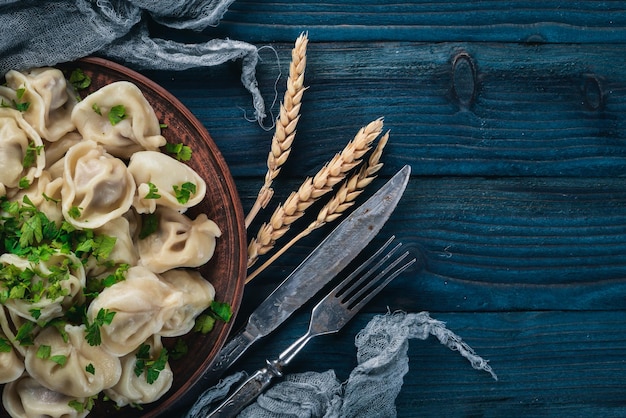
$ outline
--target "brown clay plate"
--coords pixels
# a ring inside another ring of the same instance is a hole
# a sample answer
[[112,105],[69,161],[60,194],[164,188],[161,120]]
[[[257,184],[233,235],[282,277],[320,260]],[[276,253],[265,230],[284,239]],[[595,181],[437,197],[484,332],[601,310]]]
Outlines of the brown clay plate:
[[[234,181],[219,150],[202,124],[183,104],[167,91],[142,75],[125,67],[104,59],[90,57],[75,62],[56,66],[66,72],[67,78],[74,69],[79,68],[92,79],[91,86],[80,94],[85,95],[109,83],[122,80],[131,81],[139,87],[153,107],[160,122],[168,126],[161,132],[169,141],[182,142],[192,148],[193,154],[188,164],[204,178],[207,184],[207,191],[205,201],[186,213],[191,217],[202,211],[219,225],[223,235],[218,239],[213,258],[201,270],[204,277],[214,285],[216,292],[216,300],[229,303],[236,313],[240,305],[245,277],[247,252],[243,212]],[[165,417],[178,416],[181,411],[176,410],[194,400],[203,388],[199,383],[203,373],[210,365],[225,341],[232,325],[232,320],[228,323],[218,322],[213,330],[205,335],[192,332],[184,337],[189,348],[187,355],[179,360],[171,360],[170,365],[174,373],[173,387],[157,402],[143,406],[142,411],[128,407],[116,410],[112,402],[98,401],[88,417]],[[166,347],[174,342],[174,338],[163,338]],[[207,385],[215,382],[203,382]]]

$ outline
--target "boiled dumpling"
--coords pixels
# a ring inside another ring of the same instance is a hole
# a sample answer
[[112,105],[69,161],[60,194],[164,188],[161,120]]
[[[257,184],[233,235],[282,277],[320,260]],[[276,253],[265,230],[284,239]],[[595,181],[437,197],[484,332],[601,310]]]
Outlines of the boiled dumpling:
[[[183,212],[188,208],[196,205],[201,202],[206,193],[206,183],[193,169],[181,162],[163,153],[151,151],[136,152],[131,158],[128,168],[135,180],[137,187],[137,193],[133,204],[138,213],[153,213],[158,205],[168,207]],[[176,190],[182,191],[188,185],[193,185],[189,195],[183,198],[177,194]],[[151,195],[150,183],[155,189]]]
[[44,170],[41,175],[28,189],[20,190],[12,199],[15,201],[22,202],[25,195],[36,206],[38,210],[44,213],[48,219],[59,224],[63,219],[60,202],[62,197],[61,192],[63,184],[63,179],[59,177],[54,179],[48,171]]
[[[49,389],[74,397],[87,397],[95,395],[101,391],[116,384],[121,376],[121,366],[119,358],[105,351],[101,346],[88,344],[85,334],[85,326],[66,325],[64,329],[66,335],[65,337],[54,327],[45,328],[34,340],[34,345],[28,348],[25,359],[26,371]],[[38,353],[39,347],[46,345],[50,347],[50,358],[43,358]],[[54,356],[64,356],[65,360],[64,365],[60,365],[50,359]]]
[[[138,376],[135,372],[135,367],[137,360],[137,350],[121,358],[122,368],[122,375],[117,384],[109,389],[105,390],[105,394],[120,407],[132,404],[144,404],[153,402],[157,400],[170,389],[173,381],[173,374],[168,362],[164,368],[160,372],[157,379],[149,384],[146,376],[145,371]],[[151,359],[157,359],[163,349],[159,336],[152,336],[145,344],[149,346],[149,355]]]
[[94,230],[95,235],[104,235],[115,238],[115,243],[111,252],[106,260],[95,260],[93,256],[89,258],[85,267],[89,278],[101,275],[106,272],[111,270],[111,267],[116,265],[125,264],[132,266],[136,265],[139,257],[132,237],[131,225],[126,217],[119,217],[108,222],[104,225]]
[[[63,315],[63,311],[76,303],[80,303],[84,301],[83,289],[86,283],[83,265],[77,257],[71,253],[67,254],[56,252],[49,259],[39,261],[35,266],[28,260],[11,253],[0,254],[0,265],[11,265],[22,271],[29,270],[36,272],[31,279],[31,283],[42,283],[45,292],[36,300],[24,299],[8,299],[3,303],[9,310],[25,319],[32,321],[46,321]],[[64,264],[68,265],[67,275],[55,283],[51,282],[49,277],[58,277],[58,271]],[[34,319],[32,311],[37,311],[39,315]],[[27,294],[27,298],[32,297]]]
[[41,385],[38,381],[27,374],[25,374],[17,380],[5,385],[2,398],[4,407],[11,417],[16,418],[83,418],[87,416],[89,412],[86,408],[83,412],[79,412],[71,403],[74,402],[85,405],[88,399],[84,398],[78,398],[69,396],[49,389]]
[[215,296],[215,289],[208,281],[204,279],[200,273],[194,270],[178,269],[174,269],[161,274],[162,279],[176,289],[182,292],[184,301],[183,306],[179,308],[165,324],[159,334],[166,337],[180,336],[186,334],[194,327],[196,317],[210,306]]
[[[106,85],[88,96],[76,105],[72,113],[72,120],[83,137],[97,142],[103,145],[110,154],[123,158],[128,158],[135,152],[142,150],[157,150],[167,142],[161,134],[159,122],[153,109],[143,95],[140,89],[132,83],[124,81],[120,81]],[[110,121],[111,112],[118,114],[118,119]]]
[[23,73],[13,70],[9,71],[5,76],[8,86],[14,90],[23,89],[23,95],[19,100],[23,103],[29,103],[28,107],[23,113],[25,118],[39,134],[43,138],[51,142],[59,140],[63,135],[74,130],[74,125],[70,117],[73,108],[77,101],[72,88],[67,82],[63,74],[60,70],[52,68],[37,68]]
[[[0,352],[0,384],[11,382],[20,377],[24,371],[24,362],[12,346],[9,351],[4,351]],[[0,330],[0,338],[6,341],[10,341],[8,337]]]
[[152,335],[159,332],[163,326],[182,305],[184,301],[182,293],[161,280],[153,273],[141,266],[134,266],[127,271],[125,280],[104,289],[93,301],[88,308],[87,316],[90,321],[94,320],[101,308],[115,313],[112,323],[101,328],[102,345],[105,349],[114,354],[120,356],[126,355],[134,350],[143,342]]
[[123,215],[131,206],[135,188],[135,184],[132,176],[123,162],[107,153],[103,148],[93,141],[87,140],[72,146],[67,152],[64,162],[64,182],[62,190],[62,209],[65,220],[79,228],[89,228],[94,229],[100,227],[109,221]]
[[[43,143],[41,138],[37,133],[24,119],[22,115],[18,111],[6,108],[0,108],[0,168],[0,183],[7,188],[18,188],[22,179],[26,179],[30,185],[35,179],[40,176],[45,166],[45,156],[43,151],[37,152],[38,147],[43,147]],[[27,164],[26,168],[24,164],[26,155],[33,158]]]
[[213,255],[216,243],[216,237],[220,236],[221,232],[218,226],[204,214],[200,214],[193,220],[175,210],[167,208],[160,208],[155,212],[158,219],[158,227],[156,231],[143,239],[139,240],[137,244],[140,257],[140,263],[155,273],[160,273],[178,267],[197,267],[206,263]]

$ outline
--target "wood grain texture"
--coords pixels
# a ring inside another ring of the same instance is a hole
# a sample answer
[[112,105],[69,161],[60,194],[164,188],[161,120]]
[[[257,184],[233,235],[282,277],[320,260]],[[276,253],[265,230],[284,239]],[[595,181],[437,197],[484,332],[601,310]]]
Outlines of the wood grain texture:
[[[626,174],[626,65],[617,64],[623,61],[623,47],[615,45],[546,45],[529,47],[517,44],[478,44],[456,43],[430,44],[402,43],[318,43],[311,39],[305,83],[309,88],[303,97],[302,114],[292,156],[284,171],[287,176],[311,175],[335,152],[339,151],[360,127],[381,116],[385,117],[385,127],[391,129],[390,143],[386,151],[387,175],[407,163],[411,164],[415,175],[528,176],[622,176]],[[231,67],[209,72],[189,70],[172,80],[162,79],[205,125],[233,168],[234,176],[258,176],[264,173],[264,160],[272,134],[253,124],[241,124],[245,109],[250,109],[248,93],[242,88],[231,88],[238,81]],[[268,56],[259,69],[259,83],[264,86],[269,103],[277,73],[276,60]],[[283,63],[288,62],[289,45],[276,45]]]
[[297,2],[283,0],[267,2],[246,0],[233,3],[218,29],[218,33],[248,40],[253,39],[259,42],[294,39],[300,30],[307,30],[312,38],[335,42],[361,40],[374,41],[404,40],[438,42],[444,41],[552,42],[623,42],[623,31],[626,25],[626,8],[621,1],[541,1],[453,1],[449,0],[389,2],[383,1],[359,1],[355,0],[328,2],[301,1]]

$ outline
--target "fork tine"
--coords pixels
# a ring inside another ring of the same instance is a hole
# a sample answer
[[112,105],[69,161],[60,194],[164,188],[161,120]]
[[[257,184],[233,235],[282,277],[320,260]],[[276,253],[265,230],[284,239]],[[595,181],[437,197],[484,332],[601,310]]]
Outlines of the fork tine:
[[[396,270],[389,274],[389,270],[394,268],[410,253],[407,251],[376,276],[375,280],[372,280],[356,294],[350,299],[347,306],[351,310],[358,311],[376,295],[388,284],[417,260],[414,258],[410,260]],[[387,277],[376,288],[370,289],[375,283],[387,274]],[[367,290],[368,292],[358,303],[354,304],[357,299],[363,295]]]
[[351,272],[351,274],[344,279],[337,287],[333,293],[337,296],[345,294],[350,283],[384,251],[391,243],[396,238],[393,234],[373,255]]
[[[341,295],[345,297],[345,296],[352,297],[351,294],[358,288],[394,254],[402,245],[402,243],[399,243],[386,254],[372,267],[366,272],[356,281],[352,283],[351,279],[347,281],[346,285],[347,289],[342,290]],[[369,258],[361,267],[369,266],[380,254],[381,251],[377,251],[374,255]],[[394,237],[392,237],[381,249],[385,249]]]

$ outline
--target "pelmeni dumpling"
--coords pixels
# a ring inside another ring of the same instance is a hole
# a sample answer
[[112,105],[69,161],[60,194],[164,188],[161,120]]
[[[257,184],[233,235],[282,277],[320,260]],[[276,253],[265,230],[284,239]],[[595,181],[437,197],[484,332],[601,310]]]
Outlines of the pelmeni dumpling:
[[215,296],[215,289],[208,281],[204,279],[200,273],[194,270],[178,269],[174,269],[161,274],[162,279],[176,289],[182,292],[184,301],[183,306],[176,310],[174,314],[164,325],[159,335],[166,337],[171,337],[184,335],[194,327],[196,317],[210,306]]
[[[137,187],[137,194],[134,200],[133,205],[138,213],[153,213],[158,205],[168,207],[183,212],[188,208],[196,205],[201,202],[206,193],[206,183],[193,169],[181,162],[163,153],[151,151],[136,152],[131,158],[128,168],[135,180]],[[177,198],[176,190],[182,190],[185,184],[192,184],[195,189],[186,200]],[[150,184],[156,187],[156,193],[161,197],[155,197],[146,198],[151,191]]]
[[139,263],[157,274],[177,267],[197,267],[206,263],[213,255],[216,243],[216,237],[220,236],[221,232],[218,226],[204,214],[198,215],[194,221],[175,210],[167,208],[159,208],[156,212],[158,219],[158,227],[156,231],[145,238],[138,241],[137,245],[140,257]]
[[[30,283],[41,282],[45,291],[38,300],[34,301],[10,298],[3,303],[10,311],[30,321],[45,321],[62,316],[64,311],[74,304],[78,304],[84,301],[83,289],[86,283],[84,268],[81,262],[75,255],[62,253],[58,251],[47,259],[39,261],[35,266],[29,260],[10,253],[0,254],[0,265],[11,265],[22,271],[29,270],[35,272]],[[68,272],[62,278],[58,278],[58,268],[67,264]],[[38,311],[38,318],[33,318],[33,311]]]
[[[20,112],[12,109],[4,108],[0,108],[0,184],[7,188],[17,188],[20,184],[20,180],[26,179],[30,185],[35,179],[40,176],[45,166],[45,154],[42,152],[37,152],[38,147],[43,147],[43,141],[39,135],[24,119]],[[33,160],[25,166],[25,158],[29,153]]]
[[49,389],[41,385],[38,381],[27,374],[25,374],[16,380],[4,386],[2,398],[4,407],[11,417],[16,418],[83,418],[88,415],[89,410],[78,412],[77,408],[73,407],[71,403],[74,401],[84,405],[88,400],[85,398],[78,398],[69,396]]
[[[13,347],[8,351],[0,351],[0,384],[11,382],[20,377],[24,371],[24,362]],[[0,330],[0,336],[3,340],[8,341],[10,337],[8,337]]]
[[77,102],[73,89],[67,82],[63,74],[60,70],[52,68],[37,68],[26,72],[10,71],[5,76],[8,86],[15,90],[24,89],[19,100],[23,103],[28,103],[28,107],[23,113],[25,118],[39,134],[43,138],[51,142],[57,141],[67,133],[73,131],[75,127],[70,117],[74,106]]
[[109,270],[111,264],[119,265],[122,264],[133,266],[137,264],[139,257],[132,238],[133,234],[130,223],[126,217],[119,217],[108,222],[104,225],[94,230],[96,235],[104,235],[115,238],[115,245],[104,263],[100,260],[96,260],[92,257],[89,258],[85,266],[88,277],[94,277],[102,274]]
[[152,335],[159,332],[163,326],[182,305],[184,301],[182,293],[161,280],[153,273],[141,266],[134,266],[127,271],[125,280],[103,290],[93,301],[88,308],[87,317],[92,323],[101,309],[116,312],[111,324],[101,327],[102,347],[114,355],[122,356],[131,352]]
[[63,220],[63,215],[61,209],[61,191],[63,184],[63,179],[60,177],[54,179],[48,171],[44,170],[42,173],[28,189],[20,190],[13,198],[14,201],[23,202],[24,197],[28,195],[28,198],[40,211],[44,213],[49,220],[59,223]]
[[[44,328],[34,340],[34,344],[26,350],[25,365],[26,369],[29,374],[50,389],[74,397],[87,397],[95,395],[101,391],[116,384],[121,376],[121,365],[118,357],[110,354],[99,345],[91,346],[85,338],[85,325],[76,326],[67,324],[64,329],[66,334],[65,338],[55,327]],[[42,358],[38,353],[39,348],[44,345],[51,347],[50,358]],[[66,361],[63,367],[50,359],[54,356],[64,356]]]
[[89,228],[94,229],[100,227],[110,220],[120,217],[130,209],[135,189],[135,184],[132,176],[123,162],[105,152],[104,148],[93,141],[85,140],[73,146],[68,150],[64,160],[64,182],[62,190],[62,209],[65,220],[79,228]]
[[[154,111],[138,87],[129,82],[121,81],[106,85],[88,96],[75,106],[71,116],[73,122],[80,133],[84,138],[93,140],[103,145],[109,153],[121,158],[128,158],[135,152],[143,150],[157,150],[166,144],[166,140],[161,134],[160,124]],[[112,109],[119,112],[119,121],[113,122],[109,119]]]
[[[104,391],[106,395],[120,407],[132,404],[145,404],[153,402],[157,400],[169,390],[173,382],[173,374],[168,362],[166,363],[164,369],[160,371],[157,379],[151,383],[148,383],[145,371],[138,376],[135,372],[135,367],[137,360],[137,350],[121,358],[122,370],[122,375],[117,384],[111,388]],[[150,346],[150,359],[157,359],[163,347],[159,336],[154,336],[144,343]]]

